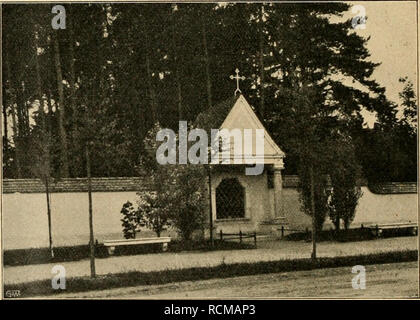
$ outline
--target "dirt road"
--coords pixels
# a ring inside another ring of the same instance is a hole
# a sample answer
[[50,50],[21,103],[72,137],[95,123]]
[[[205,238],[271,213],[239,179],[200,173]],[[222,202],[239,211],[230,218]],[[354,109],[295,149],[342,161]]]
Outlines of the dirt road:
[[352,286],[352,278],[356,275],[351,272],[352,267],[347,267],[282,273],[219,279],[191,282],[172,283],[164,285],[131,287],[127,288],[88,292],[79,294],[65,295],[58,297],[99,298],[135,298],[158,299],[183,298],[208,298],[269,297],[273,298],[290,297],[350,297],[355,298],[378,297],[401,298],[418,297],[419,275],[417,261],[408,263],[398,263],[366,266],[366,289],[355,290]]

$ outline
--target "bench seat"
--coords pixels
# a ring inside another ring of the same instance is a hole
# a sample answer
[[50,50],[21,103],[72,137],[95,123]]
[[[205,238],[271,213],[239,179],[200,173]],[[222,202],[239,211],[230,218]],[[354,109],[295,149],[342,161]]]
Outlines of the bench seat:
[[168,246],[168,244],[171,240],[171,238],[169,237],[155,237],[151,238],[141,238],[133,239],[111,240],[105,240],[103,244],[108,249],[108,253],[111,255],[115,252],[115,248],[118,246],[138,245],[149,244],[162,244],[162,251],[166,251]]
[[366,228],[371,230],[376,236],[380,236],[382,234],[383,230],[400,229],[409,229],[413,235],[417,235],[418,231],[418,224],[416,223],[409,222],[407,223],[394,223],[375,225],[371,225],[365,226]]

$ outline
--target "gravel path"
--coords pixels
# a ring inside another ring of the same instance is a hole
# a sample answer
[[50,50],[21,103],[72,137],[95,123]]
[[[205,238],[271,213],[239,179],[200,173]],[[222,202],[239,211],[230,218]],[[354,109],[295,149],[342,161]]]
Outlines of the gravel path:
[[366,266],[366,285],[365,289],[354,290],[352,286],[352,278],[356,275],[351,272],[351,267],[344,267],[292,272],[278,273],[197,281],[189,281],[158,285],[132,287],[67,294],[63,293],[59,298],[93,298],[97,299],[104,298],[110,298],[175,299],[230,298],[263,298],[306,297],[384,298],[409,298],[418,297],[418,267],[416,262],[384,264]]
[[[217,266],[223,261],[228,264],[232,263],[266,261],[285,259],[306,258],[310,257],[312,249],[312,244],[304,241],[267,241],[258,242],[258,249],[200,252],[165,253],[112,257],[101,259],[96,259],[96,270],[98,275],[131,271],[150,271],[196,267]],[[322,242],[317,245],[317,252],[319,257],[328,257],[363,254],[402,250],[415,250],[418,246],[418,237],[400,237],[359,242],[338,243],[334,242]],[[53,279],[52,268],[57,264],[65,267],[67,277],[86,276],[90,274],[89,260],[82,261],[22,266],[4,267],[3,274],[5,284],[19,283],[45,279]]]

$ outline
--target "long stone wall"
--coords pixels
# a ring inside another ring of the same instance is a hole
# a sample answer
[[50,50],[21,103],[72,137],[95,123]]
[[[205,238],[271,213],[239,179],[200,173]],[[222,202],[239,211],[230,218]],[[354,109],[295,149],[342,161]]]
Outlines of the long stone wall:
[[[31,179],[7,180],[3,180],[2,196],[2,229],[3,245],[5,249],[48,247],[48,232],[45,188],[41,182]],[[87,244],[89,239],[88,220],[88,199],[85,179],[65,179],[52,187],[51,200],[53,241],[56,246],[64,246],[82,244]],[[95,237],[100,241],[107,239],[117,239],[122,237],[121,216],[120,211],[123,204],[128,200],[136,204],[137,198],[136,192],[148,189],[145,179],[137,178],[95,178],[93,182],[93,209]],[[363,195],[359,203],[353,225],[358,227],[362,223],[377,223],[417,221],[417,200],[416,185],[411,184],[409,192],[399,184],[399,189],[405,193],[398,192],[397,187],[389,194],[376,194],[366,187],[362,187]],[[285,176],[283,180],[283,209],[291,227],[302,229],[310,226],[310,218],[300,211],[299,195],[297,189],[297,176]],[[327,223],[326,228],[331,225]]]
[[[14,193],[12,194],[3,194],[3,212],[2,223],[3,243],[4,249],[11,249],[37,247],[48,247],[48,233],[46,199],[45,193]],[[74,193],[51,193],[52,228],[53,240],[56,246],[87,244],[89,240],[88,217],[88,193],[72,192]],[[92,196],[93,200],[93,212],[95,237],[100,241],[107,238],[121,238],[122,232],[120,211],[126,200],[136,204],[136,192],[94,192]]]
[[[361,187],[363,194],[359,201],[356,211],[355,218],[350,227],[360,227],[361,225],[406,222],[417,222],[418,218],[417,199],[417,193],[404,193],[378,194],[372,193],[368,187]],[[302,212],[300,203],[298,190],[295,188],[283,188],[283,208],[289,228],[295,230],[300,230],[311,229],[311,221],[310,217]],[[328,229],[333,228],[332,223],[327,219],[323,229]]]

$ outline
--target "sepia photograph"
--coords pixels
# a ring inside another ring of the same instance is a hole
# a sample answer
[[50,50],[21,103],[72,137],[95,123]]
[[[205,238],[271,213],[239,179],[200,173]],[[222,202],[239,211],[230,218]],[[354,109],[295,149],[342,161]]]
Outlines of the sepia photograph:
[[195,318],[221,315],[256,316],[262,311],[250,302],[231,304],[228,299],[406,299],[419,300],[418,175],[418,1],[394,1],[296,2],[292,1],[218,2],[159,1],[151,2],[1,2],[1,92],[2,102],[1,263],[2,299],[58,299],[219,300],[219,304],[203,308],[166,302],[159,314]]

